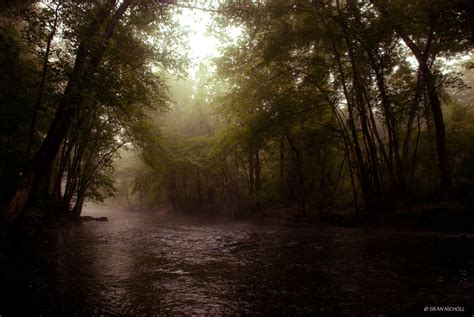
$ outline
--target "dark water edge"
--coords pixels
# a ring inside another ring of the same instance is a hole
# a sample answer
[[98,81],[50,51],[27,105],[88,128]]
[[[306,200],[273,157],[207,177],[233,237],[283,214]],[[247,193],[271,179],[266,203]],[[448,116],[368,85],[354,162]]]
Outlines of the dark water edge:
[[469,234],[457,234],[327,226],[311,224],[286,226],[276,225],[256,225],[248,222],[202,221],[196,219],[172,218],[156,213],[133,213],[111,212],[96,214],[92,216],[105,215],[110,222],[86,222],[46,231],[35,237],[18,241],[0,251],[0,316],[40,315],[44,316],[157,315],[370,315],[423,315],[425,307],[462,307],[465,313],[451,312],[454,316],[467,315],[472,316],[474,309],[474,236]]

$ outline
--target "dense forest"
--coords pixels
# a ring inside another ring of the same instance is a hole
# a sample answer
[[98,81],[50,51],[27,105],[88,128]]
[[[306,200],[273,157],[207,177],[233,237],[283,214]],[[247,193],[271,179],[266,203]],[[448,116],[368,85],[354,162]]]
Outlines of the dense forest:
[[[98,202],[115,195],[120,204],[130,210],[168,208],[176,212],[251,217],[275,208],[291,209],[300,218],[348,213],[359,217],[376,216],[401,207],[435,203],[466,207],[472,206],[474,194],[474,94],[470,86],[474,84],[474,3],[469,0],[399,0],[241,1],[215,2],[148,0],[90,0],[84,1],[42,0],[1,1],[0,6],[0,158],[2,233],[18,224],[80,216],[85,202]],[[191,74],[185,41],[186,32],[175,17],[183,8],[206,11],[214,17],[209,31],[224,42],[219,56],[195,66]],[[230,36],[230,28],[240,29],[238,37]]]

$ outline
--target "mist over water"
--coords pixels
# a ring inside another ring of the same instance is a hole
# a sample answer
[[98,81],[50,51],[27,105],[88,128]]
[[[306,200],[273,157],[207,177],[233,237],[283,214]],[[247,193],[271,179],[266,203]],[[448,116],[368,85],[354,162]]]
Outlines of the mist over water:
[[126,212],[88,206],[83,214],[94,216],[108,216],[109,222],[86,222],[70,227],[44,232],[39,239],[23,242],[23,246],[1,261],[2,292],[5,300],[1,307],[2,315],[8,312],[49,315],[92,315],[229,314],[288,313],[305,314],[317,312],[346,313],[359,311],[374,313],[421,312],[423,307],[433,305],[456,305],[470,309],[474,300],[474,270],[474,237],[430,233],[390,232],[371,229],[297,225],[290,226],[258,225],[248,222],[216,222],[149,212]]

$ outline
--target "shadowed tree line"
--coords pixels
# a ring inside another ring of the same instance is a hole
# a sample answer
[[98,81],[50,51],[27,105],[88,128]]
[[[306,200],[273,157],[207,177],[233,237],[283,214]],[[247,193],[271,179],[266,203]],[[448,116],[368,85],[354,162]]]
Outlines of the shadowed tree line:
[[159,73],[172,69],[181,71],[184,59],[172,46],[182,33],[175,26],[167,5],[154,1],[59,1],[12,1],[2,2],[1,12],[0,43],[2,50],[0,61],[2,71],[0,100],[1,106],[1,147],[2,201],[3,207],[2,228],[4,232],[15,221],[34,213],[53,218],[63,215],[78,216],[85,200],[99,201],[113,194],[112,163],[120,148],[131,143],[138,145],[146,130],[146,109],[167,107],[166,87]]
[[[472,194],[473,115],[469,75],[473,57],[462,65],[448,67],[445,61],[460,58],[471,52],[473,45],[473,4],[469,1],[375,1],[319,1],[307,2],[267,1],[244,5],[239,3],[223,5],[214,27],[216,33],[230,25],[239,24],[245,32],[238,42],[229,46],[215,62],[217,69],[203,67],[194,86],[186,89],[195,99],[180,101],[171,114],[175,119],[168,130],[163,122],[154,124],[165,132],[159,146],[151,146],[142,153],[144,165],[135,170],[134,191],[138,205],[150,206],[166,201],[178,210],[189,211],[203,210],[245,215],[273,206],[294,206],[301,217],[314,212],[322,215],[345,209],[375,213],[420,203],[459,202],[469,205]],[[150,192],[150,179],[156,180]]]

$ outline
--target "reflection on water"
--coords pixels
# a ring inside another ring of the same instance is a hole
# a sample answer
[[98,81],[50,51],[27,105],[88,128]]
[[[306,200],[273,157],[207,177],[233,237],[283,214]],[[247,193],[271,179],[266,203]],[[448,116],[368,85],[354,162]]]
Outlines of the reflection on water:
[[424,306],[464,306],[466,311],[472,311],[474,300],[474,237],[425,233],[400,233],[369,229],[322,227],[305,225],[290,227],[258,226],[247,223],[215,223],[170,219],[162,215],[149,213],[128,214],[116,212],[108,214],[109,222],[90,222],[45,233],[39,238],[22,242],[12,250],[2,252],[0,259],[2,301],[0,311],[1,315],[28,313],[47,315],[74,315],[247,314],[263,313],[302,314],[321,312],[337,313],[389,313],[401,312],[422,313]]

